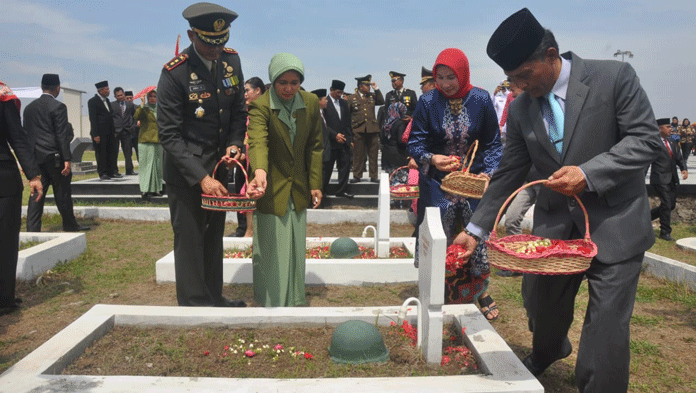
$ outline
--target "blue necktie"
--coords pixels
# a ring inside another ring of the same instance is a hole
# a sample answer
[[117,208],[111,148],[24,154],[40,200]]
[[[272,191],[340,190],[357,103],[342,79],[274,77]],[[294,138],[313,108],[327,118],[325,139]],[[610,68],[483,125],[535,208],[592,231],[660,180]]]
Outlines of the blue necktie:
[[563,137],[564,113],[561,106],[552,92],[550,92],[545,95],[545,100],[542,101],[542,114],[547,121],[549,130],[549,136],[552,143],[559,154],[560,155],[563,149]]

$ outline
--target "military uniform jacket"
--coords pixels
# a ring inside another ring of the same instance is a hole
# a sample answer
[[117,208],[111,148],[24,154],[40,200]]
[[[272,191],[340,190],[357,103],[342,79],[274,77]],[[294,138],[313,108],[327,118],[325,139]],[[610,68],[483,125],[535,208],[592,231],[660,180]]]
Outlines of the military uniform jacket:
[[59,153],[62,161],[71,161],[70,143],[72,139],[69,130],[67,112],[67,108],[65,104],[59,101],[49,94],[42,94],[39,98],[30,103],[24,110],[24,126],[34,145],[36,159],[38,163],[44,163],[49,156]]
[[[247,112],[244,98],[243,79],[239,56],[236,52],[230,49],[225,49],[217,61],[216,76],[212,74],[198,56],[191,45],[178,56],[164,66],[159,80],[158,89],[157,121],[160,141],[166,153],[163,168],[163,177],[166,182],[181,187],[195,186],[207,175],[212,175],[215,165],[225,153],[227,147],[232,145],[243,146],[243,140],[246,128]],[[217,174],[217,179],[226,179],[227,170],[222,165]]]
[[404,88],[400,96],[395,89],[387,93],[385,97],[385,106],[388,107],[394,102],[399,101],[403,103],[407,108],[406,116],[411,116],[415,110],[417,102],[417,95],[413,90]]
[[379,133],[379,126],[375,114],[375,105],[383,105],[385,102],[382,94],[380,90],[376,90],[375,92],[369,92],[364,95],[359,92],[352,94],[348,100],[351,112],[351,121],[353,132],[368,133]]

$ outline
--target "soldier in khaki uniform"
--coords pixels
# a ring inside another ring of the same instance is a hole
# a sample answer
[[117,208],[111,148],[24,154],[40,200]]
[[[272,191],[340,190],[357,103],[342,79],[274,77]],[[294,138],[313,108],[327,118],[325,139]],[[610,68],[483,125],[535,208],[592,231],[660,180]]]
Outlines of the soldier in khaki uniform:
[[[371,181],[378,182],[378,161],[377,161],[379,149],[379,126],[375,114],[375,106],[385,104],[384,98],[376,83],[371,81],[371,74],[366,76],[356,78],[358,86],[355,94],[352,94],[347,100],[349,104],[351,112],[352,127],[354,140],[353,161],[353,179],[350,180],[351,183],[359,182],[365,169],[366,157],[366,153],[369,160],[369,173]],[[371,88],[375,91],[371,92]]]

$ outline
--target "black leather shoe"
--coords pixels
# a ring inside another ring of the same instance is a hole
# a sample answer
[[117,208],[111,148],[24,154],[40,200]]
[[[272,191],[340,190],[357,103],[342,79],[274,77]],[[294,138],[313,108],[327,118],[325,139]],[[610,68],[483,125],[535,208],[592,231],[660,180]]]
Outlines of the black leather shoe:
[[115,178],[121,178],[124,176],[119,173],[116,173],[112,175],[109,175],[110,177]]
[[522,273],[510,271],[508,270],[497,270],[495,274],[502,277],[513,277],[520,276],[523,274]]
[[659,238],[663,240],[669,241],[673,241],[677,240],[675,239],[670,235],[672,234],[663,234],[659,235]]
[[343,193],[337,193],[336,196],[338,197],[342,197],[350,199],[353,199],[355,195],[344,192],[341,192]]
[[361,181],[361,179],[359,178],[353,178],[348,181],[351,183],[357,183]]
[[[536,377],[540,376],[553,362],[545,365],[535,363],[532,359],[532,355],[530,354],[521,361],[527,369]],[[562,345],[561,354],[562,355],[555,360],[559,360],[568,357],[572,352],[572,346],[567,337],[566,337]]]
[[374,183],[379,183],[379,179],[375,178],[371,178],[370,181]]
[[148,201],[150,200],[151,194],[152,193],[146,192],[145,193],[141,193],[141,196],[143,200]]
[[88,226],[77,225],[79,226],[72,228],[64,228],[63,231],[66,232],[79,232],[91,230],[92,229]]
[[236,308],[246,307],[246,303],[244,301],[240,300],[231,300],[224,298],[222,298],[222,300],[216,304],[216,307],[238,307]]
[[100,175],[99,179],[103,181],[107,180],[111,180],[111,177],[107,175]]
[[133,176],[138,175],[138,172],[130,171],[132,172],[126,172],[126,176],[127,175]]

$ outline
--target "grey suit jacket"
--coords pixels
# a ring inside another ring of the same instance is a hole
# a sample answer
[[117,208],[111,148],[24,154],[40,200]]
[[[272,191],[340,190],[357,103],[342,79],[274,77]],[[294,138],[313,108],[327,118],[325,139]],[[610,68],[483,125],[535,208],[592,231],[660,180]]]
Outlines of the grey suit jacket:
[[[470,222],[487,231],[491,231],[498,210],[506,198],[522,185],[532,164],[544,179],[563,166],[579,166],[587,177],[591,191],[585,190],[578,195],[588,210],[591,237],[598,247],[597,260],[608,264],[623,261],[650,248],[654,241],[644,177],[647,167],[655,158],[660,144],[659,133],[650,103],[632,67],[627,63],[615,61],[583,60],[571,52],[561,55],[572,61],[570,80],[566,97],[563,150],[560,156],[550,142],[543,122],[539,101],[526,93],[521,94],[511,105],[507,124],[507,141],[500,166],[491,179],[490,185]],[[582,211],[574,199],[542,187],[535,207],[533,233],[539,236],[558,239],[568,239],[574,227],[584,234],[585,221]]]
[[136,125],[134,119],[135,109],[135,105],[131,102],[125,101],[125,110],[122,114],[120,103],[117,99],[111,102],[113,119],[114,123],[115,131],[115,135],[118,136],[123,132],[126,132],[127,134],[131,134]]
[[34,146],[37,163],[43,163],[50,156],[52,157],[55,153],[59,153],[62,161],[71,161],[70,143],[73,138],[69,131],[67,111],[66,105],[48,94],[42,94],[39,98],[30,103],[24,110],[24,127],[29,134]]

